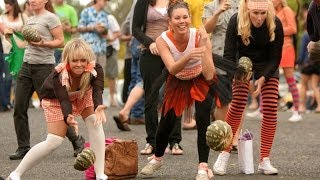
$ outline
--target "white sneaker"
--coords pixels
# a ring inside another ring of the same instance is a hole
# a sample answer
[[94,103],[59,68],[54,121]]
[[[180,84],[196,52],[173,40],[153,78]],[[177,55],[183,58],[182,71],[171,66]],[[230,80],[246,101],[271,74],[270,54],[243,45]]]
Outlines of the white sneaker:
[[288,119],[288,121],[293,122],[297,122],[302,120],[302,117],[298,111],[293,111],[293,112],[292,116]]
[[264,157],[266,158],[262,158],[264,159],[259,163],[258,170],[259,173],[262,173],[266,175],[274,175],[278,174],[278,170],[272,166],[269,158],[268,157]]
[[10,173],[9,177],[6,178],[6,180],[20,180],[21,179],[19,173],[18,175],[15,171],[11,173]]
[[227,164],[230,156],[230,153],[225,151],[222,151],[219,155],[216,161],[213,166],[213,170],[214,174],[221,175],[225,175],[226,173]]
[[163,160],[160,161],[156,160],[153,162],[152,163],[153,158],[152,156],[150,160],[150,156],[148,159],[148,161],[149,161],[145,167],[141,170],[141,174],[146,175],[150,175],[154,174],[154,172],[158,170],[163,164]]
[[214,176],[212,170],[208,168],[208,164],[206,163],[200,163],[198,167],[198,172],[196,177],[195,180],[211,180],[213,177]]
[[102,177],[96,177],[96,180],[107,180],[108,178],[108,176],[104,174],[103,173]]
[[153,153],[154,148],[148,143],[147,143],[144,149],[140,151],[140,154],[143,155],[149,155]]
[[246,115],[247,117],[261,119],[263,117],[262,112],[261,114],[259,107],[258,109],[252,112],[246,113]]

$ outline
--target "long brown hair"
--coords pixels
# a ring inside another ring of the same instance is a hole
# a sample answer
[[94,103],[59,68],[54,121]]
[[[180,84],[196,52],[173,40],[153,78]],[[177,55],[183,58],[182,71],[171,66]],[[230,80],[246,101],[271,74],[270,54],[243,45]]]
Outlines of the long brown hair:
[[[6,4],[11,4],[9,5],[13,6],[13,15],[14,19],[18,18],[20,13],[22,13],[22,10],[21,10],[19,5],[17,1],[18,0],[4,0],[5,5]],[[6,14],[10,13],[8,12],[4,13]]]
[[55,13],[54,8],[53,8],[51,0],[48,0],[46,4],[45,5],[45,9],[53,13]]

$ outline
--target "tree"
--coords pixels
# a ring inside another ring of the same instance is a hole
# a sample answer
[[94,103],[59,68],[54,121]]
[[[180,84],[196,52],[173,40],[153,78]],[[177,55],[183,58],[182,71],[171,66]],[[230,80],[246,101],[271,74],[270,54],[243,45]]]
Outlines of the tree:
[[107,3],[109,3],[107,8],[106,9],[109,13],[114,15],[117,20],[118,20],[119,24],[123,24],[122,23],[125,19],[127,15],[130,10],[133,0],[112,0]]

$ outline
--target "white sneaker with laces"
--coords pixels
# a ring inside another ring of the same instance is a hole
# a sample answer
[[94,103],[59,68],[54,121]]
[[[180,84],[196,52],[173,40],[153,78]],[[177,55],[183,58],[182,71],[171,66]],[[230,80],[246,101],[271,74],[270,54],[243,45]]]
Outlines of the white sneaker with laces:
[[268,157],[264,157],[266,158],[262,158],[264,159],[259,163],[258,170],[259,173],[262,173],[266,175],[274,175],[278,174],[278,170],[272,166],[269,158]]
[[227,165],[230,155],[230,153],[225,151],[222,151],[219,155],[216,161],[213,166],[213,170],[214,174],[221,175],[225,175],[226,173]]
[[261,114],[259,107],[258,109],[252,112],[246,113],[246,115],[247,117],[261,119],[263,117],[262,112]]
[[146,175],[150,175],[154,174],[154,172],[158,170],[163,164],[163,160],[159,161],[154,159],[153,155],[150,159],[150,157],[148,157],[148,161],[149,161],[145,167],[141,170],[141,174]]
[[301,114],[297,111],[293,111],[293,112],[292,116],[288,119],[288,121],[293,122],[297,122],[302,120],[302,118]]

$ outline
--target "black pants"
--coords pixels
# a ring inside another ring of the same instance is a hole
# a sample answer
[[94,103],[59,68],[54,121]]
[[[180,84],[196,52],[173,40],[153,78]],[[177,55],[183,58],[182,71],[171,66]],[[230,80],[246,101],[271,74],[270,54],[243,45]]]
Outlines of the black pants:
[[[17,82],[15,96],[14,115],[13,115],[16,134],[19,148],[30,148],[30,132],[28,120],[28,113],[27,113],[29,105],[29,101],[34,91],[36,91],[39,96],[40,92],[40,88],[47,77],[52,71],[54,67],[54,64],[33,64],[23,63],[21,69],[17,78]],[[72,130],[73,132],[67,132],[67,136],[71,141],[77,139],[76,133],[75,135],[73,128],[68,128],[68,131]],[[42,121],[41,119],[37,121]]]
[[[199,163],[204,162],[208,163],[209,152],[210,150],[206,143],[206,134],[207,128],[210,124],[211,120],[210,119],[210,113],[213,100],[212,95],[208,94],[205,100],[201,102],[197,101],[195,103],[195,115],[197,126],[197,134],[198,132],[197,140],[197,144],[199,159]],[[176,130],[176,127],[180,124],[181,127],[181,117],[176,116],[173,109],[172,109],[167,112],[166,116],[162,116],[160,121],[156,135],[156,144],[155,157],[163,157],[168,141],[169,136],[172,132]]]
[[[162,70],[165,66],[160,56],[154,55],[149,52],[151,51],[146,50],[141,53],[140,58],[140,69],[142,77],[144,82],[145,100],[145,121],[147,136],[146,140],[151,146],[155,147],[156,142],[155,141],[155,137],[158,126],[158,111],[157,109],[158,105],[158,100],[156,100],[149,98],[151,93],[153,83],[157,80],[156,79],[162,74]],[[181,139],[182,139],[181,134],[181,123],[176,125],[175,130],[171,133],[169,141],[170,146],[172,146],[176,143],[180,143]],[[157,97],[160,95],[158,93],[151,95]]]
[[122,99],[123,103],[126,103],[127,100],[129,95],[128,91],[131,79],[131,58],[129,58],[124,60],[124,82],[122,92]]

